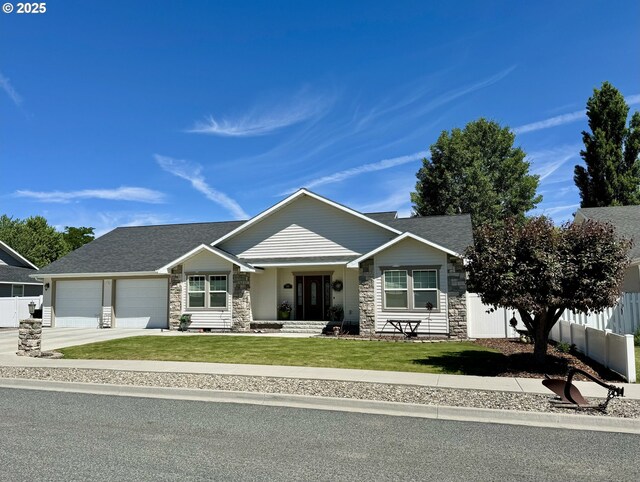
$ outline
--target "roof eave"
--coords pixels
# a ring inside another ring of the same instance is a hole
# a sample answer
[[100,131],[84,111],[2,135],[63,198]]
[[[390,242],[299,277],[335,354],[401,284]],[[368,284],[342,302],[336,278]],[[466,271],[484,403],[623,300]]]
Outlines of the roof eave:
[[361,262],[371,257],[408,238],[410,238],[442,251],[453,256],[464,259],[463,255],[421,237],[409,232],[406,232],[401,235],[393,239],[373,250],[348,263],[347,268],[357,268]]
[[35,279],[54,278],[101,278],[124,277],[122,276],[131,277],[140,277],[157,276],[161,274],[156,271],[139,271],[133,272],[95,272],[85,273],[81,272],[77,273],[42,273],[32,274],[28,276]]
[[368,217],[352,209],[330,200],[305,189],[302,188],[297,191],[264,211],[263,211],[235,229],[211,243],[211,246],[215,246],[236,235],[247,229],[254,224],[267,217],[271,214],[281,209],[292,202],[296,199],[305,195],[315,199],[359,218],[396,234],[402,234],[400,231],[374,219]]
[[34,269],[39,270],[39,268],[34,264],[27,259],[2,241],[0,241],[0,246],[15,258],[23,262],[28,265]]
[[256,272],[256,269],[252,266],[239,260],[239,259],[219,249],[214,246],[210,246],[205,244],[201,244],[178,258],[177,258],[166,265],[158,269],[156,272],[162,274],[168,274],[172,268],[182,263],[193,256],[204,250],[216,255],[226,260],[239,267],[241,272]]

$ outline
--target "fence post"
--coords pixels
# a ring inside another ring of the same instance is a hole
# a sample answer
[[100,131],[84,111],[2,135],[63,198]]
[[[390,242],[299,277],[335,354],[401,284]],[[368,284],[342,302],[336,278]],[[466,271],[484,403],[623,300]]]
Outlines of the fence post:
[[637,369],[635,362],[635,355],[634,336],[629,334],[624,335],[625,339],[626,347],[626,353],[627,381],[630,383],[636,383]]

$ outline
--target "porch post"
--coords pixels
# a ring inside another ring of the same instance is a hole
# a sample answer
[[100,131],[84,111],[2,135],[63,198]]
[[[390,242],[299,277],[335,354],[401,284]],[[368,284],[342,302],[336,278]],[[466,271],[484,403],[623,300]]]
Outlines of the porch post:
[[233,272],[232,312],[232,322],[231,331],[246,332],[250,330],[250,323],[253,321],[252,314],[250,292],[250,273],[241,272],[238,266],[234,265]]
[[452,337],[462,339],[468,338],[467,328],[466,285],[466,274],[464,268],[462,259],[451,255],[447,255],[447,286],[448,290],[447,297],[448,302],[447,311],[449,328],[449,332]]
[[182,265],[179,265],[171,269],[169,295],[169,330],[178,330],[180,323],[179,317],[180,319],[182,308]]
[[359,331],[360,335],[373,335],[375,332],[375,308],[374,285],[374,266],[373,259],[368,259],[360,263],[359,270]]

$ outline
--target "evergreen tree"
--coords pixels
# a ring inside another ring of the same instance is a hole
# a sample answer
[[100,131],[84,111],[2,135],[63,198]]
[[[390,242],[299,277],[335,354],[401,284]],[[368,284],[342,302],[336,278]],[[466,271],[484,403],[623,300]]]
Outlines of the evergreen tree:
[[640,204],[640,113],[635,111],[627,129],[626,125],[629,108],[622,94],[608,82],[604,82],[600,90],[594,88],[594,95],[587,100],[587,113],[591,134],[583,130],[582,135],[585,148],[580,153],[587,167],[576,165],[574,172],[574,181],[580,192],[581,200],[581,207],[595,207]]

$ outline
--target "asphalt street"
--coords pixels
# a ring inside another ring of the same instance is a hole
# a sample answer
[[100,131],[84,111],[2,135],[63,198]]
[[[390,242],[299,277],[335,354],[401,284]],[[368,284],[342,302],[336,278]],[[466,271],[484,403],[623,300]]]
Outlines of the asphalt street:
[[0,389],[0,479],[14,481],[31,480],[137,480],[545,480],[638,480],[640,476],[637,460],[640,436],[636,435],[407,418],[363,414],[248,405],[108,396],[9,389]]

